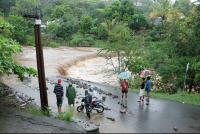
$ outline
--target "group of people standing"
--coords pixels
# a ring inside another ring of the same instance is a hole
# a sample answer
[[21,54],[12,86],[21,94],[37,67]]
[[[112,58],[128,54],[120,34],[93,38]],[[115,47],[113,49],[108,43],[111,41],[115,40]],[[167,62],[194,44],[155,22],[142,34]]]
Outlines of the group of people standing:
[[[150,76],[149,76],[145,79],[146,78],[142,78],[142,81],[140,85],[139,98],[138,102],[144,102],[144,96],[146,90],[146,97],[147,95],[146,101],[146,105],[149,105],[149,99],[152,86],[152,82]],[[63,87],[61,83],[62,82],[61,79],[58,79],[58,81],[54,88],[54,93],[56,94],[57,102],[58,111],[60,114],[63,101],[64,91]],[[120,79],[121,93],[122,91],[121,105],[125,108],[127,108],[127,98],[128,90],[129,86],[128,81],[127,79]],[[68,100],[68,104],[69,106],[73,105],[74,106],[76,95],[76,93],[75,88],[71,85],[73,84],[68,84],[70,85],[66,87],[66,97]],[[86,97],[87,95],[88,94],[89,94],[87,90],[85,93]],[[90,98],[92,97],[87,97]],[[91,99],[90,102],[92,101]]]
[[[63,87],[61,83],[62,82],[61,79],[58,79],[58,81],[54,88],[54,93],[56,94],[57,102],[58,111],[60,114],[61,110],[61,109],[63,101],[64,91]],[[66,97],[68,100],[68,104],[69,106],[73,105],[74,106],[76,96],[76,92],[74,86],[73,88],[72,84],[69,84],[68,88],[67,86],[66,89]]]
[[[146,101],[146,105],[149,105],[150,91],[151,93],[152,84],[151,77],[149,76],[145,79],[146,78],[142,78],[142,81],[140,85],[139,98],[138,102],[144,102],[144,98],[145,92],[146,90],[146,97],[147,95]],[[121,105],[125,108],[127,108],[127,95],[129,86],[128,81],[127,79],[122,79],[120,80],[121,92],[122,92]]]
[[[64,91],[61,79],[58,79],[58,81],[55,86],[54,88],[54,92],[56,96],[57,100],[57,104],[58,112],[61,113],[61,109],[63,102]],[[71,83],[70,82],[68,86],[66,86],[66,97],[68,100],[68,104],[69,106],[73,105],[74,108],[75,105],[76,91],[74,87],[73,87]],[[84,98],[86,106],[86,111],[88,107],[91,104],[92,100],[92,95],[87,91],[89,90],[85,90],[85,96]]]
[[146,78],[142,78],[142,82],[141,82],[139,94],[139,98],[138,102],[141,102],[142,101],[143,103],[144,99],[144,91],[146,91],[146,97],[147,95],[146,104],[149,105],[149,102],[150,94],[152,86],[152,82],[150,76],[149,76],[145,79]]

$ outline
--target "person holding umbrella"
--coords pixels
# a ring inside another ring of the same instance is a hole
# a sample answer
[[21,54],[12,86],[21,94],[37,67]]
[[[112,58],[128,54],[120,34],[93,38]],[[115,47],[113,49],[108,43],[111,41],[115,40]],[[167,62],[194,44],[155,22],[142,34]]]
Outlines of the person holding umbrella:
[[[122,106],[124,106],[124,108],[127,108],[127,100],[128,86],[128,80],[126,79],[121,79],[120,82],[121,89],[122,93],[122,97],[121,102]],[[124,103],[124,95],[125,97],[125,106]]]
[[[128,80],[131,76],[131,72],[127,71],[122,71],[124,72],[121,72],[118,76],[120,80],[120,84],[122,95],[121,101],[121,105],[125,108],[127,108],[127,95],[129,86],[128,81]],[[124,103],[124,95],[125,97],[125,106]]]

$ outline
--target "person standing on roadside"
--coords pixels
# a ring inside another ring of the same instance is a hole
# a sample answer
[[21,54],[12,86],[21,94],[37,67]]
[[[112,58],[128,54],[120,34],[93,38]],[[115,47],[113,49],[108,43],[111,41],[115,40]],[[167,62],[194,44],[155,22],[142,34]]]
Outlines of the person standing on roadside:
[[73,105],[73,107],[74,107],[76,95],[76,91],[74,87],[73,87],[71,83],[70,83],[68,87],[66,89],[66,96],[68,99],[68,104],[69,106]]
[[150,94],[152,86],[152,82],[150,76],[147,77],[147,78],[145,90],[147,93],[146,105],[150,105],[149,104],[150,99],[149,101],[150,98]]
[[[128,80],[124,79],[121,79],[120,82],[121,90],[122,94],[121,105],[126,108],[127,108],[127,100],[128,86]],[[124,95],[125,97],[125,105],[124,102]]]
[[92,95],[87,91],[89,90],[85,90],[85,94],[84,101],[85,103],[86,113],[89,119],[91,118],[90,114],[91,110],[92,99]]
[[142,102],[141,101],[143,102],[144,100],[144,96],[145,84],[145,78],[142,78],[142,82],[141,82],[139,94],[139,98],[138,102]]
[[61,84],[61,79],[58,79],[58,83],[55,85],[54,90],[55,95],[56,93],[57,102],[58,112],[61,113],[61,109],[63,101],[63,94],[64,94],[63,90],[63,86]]

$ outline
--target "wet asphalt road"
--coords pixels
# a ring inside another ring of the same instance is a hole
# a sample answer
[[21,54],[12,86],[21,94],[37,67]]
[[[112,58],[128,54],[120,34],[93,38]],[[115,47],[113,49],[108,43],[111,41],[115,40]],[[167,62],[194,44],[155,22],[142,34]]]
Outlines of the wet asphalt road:
[[121,107],[118,103],[120,100],[121,93],[120,90],[109,86],[104,86],[101,84],[96,84],[92,83],[91,85],[95,85],[100,88],[104,90],[108,91],[115,95],[117,95],[120,97],[118,99],[114,99],[111,97],[106,97],[105,105],[107,105],[112,110],[105,111],[103,117],[110,117],[115,118],[115,121],[112,121],[105,118],[94,118],[94,122],[99,122],[100,124],[99,129],[100,127],[100,132],[124,132],[129,133],[127,132],[144,133],[170,133],[174,132],[185,133],[200,133],[200,107],[186,104],[183,104],[178,102],[160,99],[156,99],[150,98],[150,105],[147,106],[145,103],[137,103],[138,94],[130,92],[128,94],[128,111],[125,115],[120,113],[120,107]]
[[[134,133],[132,132],[139,133],[169,133],[173,132],[186,133],[200,133],[200,107],[167,100],[160,99],[156,99],[150,98],[150,105],[146,105],[142,103],[137,103],[138,94],[130,92],[128,94],[128,112],[124,114],[119,113],[121,105],[117,103],[121,101],[121,94],[120,89],[115,88],[110,86],[79,80],[77,80],[89,85],[93,86],[100,88],[108,93],[119,96],[119,98],[112,98],[112,96],[97,93],[98,98],[102,98],[102,96],[106,96],[106,101],[103,103],[112,110],[105,110],[103,114],[98,114],[93,110],[91,122],[99,126],[99,131],[103,133]],[[19,92],[22,92],[35,99],[36,103],[40,105],[39,91],[34,88],[30,88],[22,83],[17,85],[16,80],[14,83],[10,82],[10,86]],[[53,112],[57,112],[55,100],[55,95],[53,94],[53,90],[54,84],[46,83],[49,89],[48,93],[49,105]],[[75,106],[75,112],[77,106],[80,105],[80,101],[82,100],[78,98],[84,95],[84,88],[76,88],[78,97],[75,100],[79,102]],[[86,117],[85,113],[76,113],[76,117],[80,119],[88,121],[87,117]],[[67,98],[64,99],[63,110],[67,109]],[[58,77],[52,77],[48,79],[56,83]],[[63,83],[64,87],[69,84],[65,81],[66,77],[60,77],[63,79]],[[110,117],[115,119],[115,121],[111,121],[105,117]],[[77,87],[76,84],[72,86]],[[32,84],[36,85],[37,88],[37,84]]]

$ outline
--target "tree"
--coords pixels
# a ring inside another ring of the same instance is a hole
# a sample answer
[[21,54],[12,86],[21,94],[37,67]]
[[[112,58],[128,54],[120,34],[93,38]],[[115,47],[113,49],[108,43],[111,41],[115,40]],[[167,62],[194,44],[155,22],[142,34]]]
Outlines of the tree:
[[178,10],[184,14],[186,16],[188,16],[189,15],[192,8],[192,4],[191,4],[190,0],[176,0],[174,4],[174,8],[178,9]]
[[[108,55],[114,53],[112,54],[117,54],[118,60],[118,65],[117,70],[115,67],[115,72],[119,73],[120,72],[121,72],[124,67],[125,69],[124,60],[123,62],[125,55],[125,50],[128,50],[129,48],[129,42],[131,38],[131,33],[129,29],[126,24],[122,23],[115,23],[115,20],[109,21],[111,20],[109,20],[104,23],[101,24],[107,29],[108,33],[108,41],[109,43],[102,49],[105,50]],[[111,57],[107,56],[108,59],[111,59]]]
[[64,4],[58,5],[56,5],[53,10],[52,13],[52,19],[60,19],[65,15],[69,13],[71,9],[69,6],[69,5],[62,3]]
[[98,39],[102,40],[106,40],[108,37],[108,32],[104,26],[100,25],[96,27],[94,27],[91,29],[91,33],[95,35],[97,38]]
[[16,63],[13,58],[15,54],[21,52],[21,48],[19,44],[15,41],[10,38],[10,37],[12,34],[13,26],[6,21],[5,20],[4,18],[0,16],[0,34],[1,32],[0,39],[0,74],[13,74],[13,73],[18,75],[21,81],[22,80],[23,80],[26,74],[36,76],[36,72],[34,69],[21,66]]
[[119,1],[114,1],[111,5],[105,8],[105,17],[108,19],[113,20],[111,19],[116,19],[118,21],[126,21],[126,22],[130,20],[131,20],[131,19],[135,12],[135,8],[133,4],[130,0],[117,0]]
[[153,16],[152,17],[156,16],[157,17],[161,17],[163,22],[164,21],[165,21],[167,17],[166,17],[168,13],[171,9],[172,8],[172,4],[170,0],[156,0],[152,6],[152,10],[151,14],[154,14],[154,16],[152,15],[149,17]]
[[24,44],[28,44],[31,42],[28,42],[27,35],[33,34],[33,28],[32,30],[33,24],[30,24],[32,23],[26,20],[22,17],[20,16],[10,15],[7,19],[9,23],[13,26],[12,38],[14,39],[21,44],[26,45]]
[[180,12],[176,9],[170,10],[166,16],[165,25],[164,24],[165,31],[163,41],[158,41],[161,43],[157,44],[155,41],[152,45],[150,45],[145,49],[149,51],[147,54],[147,59],[152,62],[152,67],[156,69],[156,70],[162,77],[163,82],[167,84],[172,84],[173,86],[169,91],[173,93],[178,89],[176,87],[183,88],[184,79],[185,71],[187,63],[190,63],[190,67],[187,75],[187,79],[186,83],[189,87],[191,92],[192,87],[197,88],[198,84],[194,81],[198,81],[199,75],[197,67],[199,64],[199,58],[200,48],[198,44],[200,43],[199,34],[200,34],[199,29],[200,10],[199,6],[194,6],[191,14],[187,17],[182,18]]
[[11,8],[11,14],[16,15],[31,14],[35,14],[38,9],[40,11],[41,10],[40,7],[40,0],[16,0],[16,2],[15,6]]
[[10,8],[15,5],[16,0],[0,0],[0,9],[2,9],[2,10],[6,16],[8,16],[10,12]]
[[80,32],[85,34],[86,33],[90,33],[90,31],[92,27],[92,18],[89,16],[83,16],[80,21]]
[[129,25],[130,29],[135,30],[140,30],[141,27],[146,27],[147,23],[147,21],[144,15],[140,14],[137,14],[133,15],[133,16],[132,20],[129,21]]

